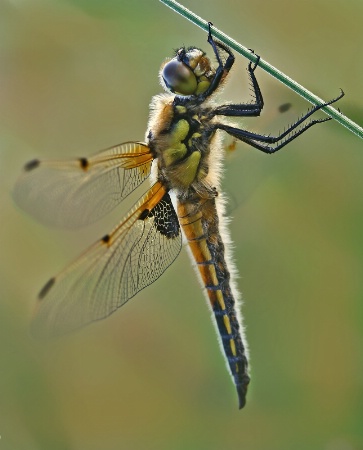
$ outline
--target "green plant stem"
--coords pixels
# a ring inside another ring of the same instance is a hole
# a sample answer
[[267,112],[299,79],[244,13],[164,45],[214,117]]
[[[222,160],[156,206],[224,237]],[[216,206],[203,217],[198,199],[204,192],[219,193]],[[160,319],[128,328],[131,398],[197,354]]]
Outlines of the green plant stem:
[[[268,73],[308,101],[314,105],[321,105],[326,102],[317,96],[261,58],[260,59],[258,65]],[[363,139],[363,128],[354,122],[330,105],[324,106],[321,110],[359,137]],[[164,4],[204,30],[208,32],[208,22],[204,20],[180,4],[173,0],[159,0]],[[256,62],[256,55],[247,48],[243,46],[213,26],[212,33],[216,38],[227,45],[238,53],[244,56],[253,62]]]

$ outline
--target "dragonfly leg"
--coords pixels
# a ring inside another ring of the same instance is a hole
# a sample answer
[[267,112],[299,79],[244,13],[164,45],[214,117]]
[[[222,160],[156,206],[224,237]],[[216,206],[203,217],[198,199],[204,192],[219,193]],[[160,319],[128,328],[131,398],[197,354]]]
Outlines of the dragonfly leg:
[[[212,47],[218,63],[218,67],[215,75],[208,89],[202,96],[204,99],[208,97],[217,89],[220,84],[221,80],[227,75],[233,65],[235,58],[232,52],[227,46],[220,42],[213,39],[211,32],[211,28],[213,24],[210,22],[208,23],[209,29],[208,37],[207,41]],[[227,53],[227,59],[223,65],[219,49]]]
[[[270,145],[266,143],[255,142],[258,141],[264,141],[269,138],[268,136],[256,135],[252,138],[247,137],[243,137],[242,133],[237,136],[237,135],[234,131],[232,132],[225,130],[230,134],[238,139],[259,150],[267,154],[272,154],[276,152],[287,145],[287,144],[295,139],[304,132],[312,126],[316,124],[331,120],[331,118],[329,117],[324,119],[314,120],[310,122],[305,126],[299,130],[293,133],[292,135],[285,139],[280,143],[274,146]],[[244,130],[236,130],[239,132],[244,132]],[[271,139],[276,139],[275,137]]]
[[[216,124],[215,128],[223,130],[234,137],[266,153],[274,153],[296,138],[312,126],[332,119],[329,117],[321,119],[317,119],[313,120],[298,130],[295,129],[315,112],[323,107],[331,104],[337,101],[344,96],[344,92],[341,90],[341,94],[337,97],[326,103],[314,107],[298,120],[277,136],[267,136],[251,132],[222,124]],[[277,144],[275,147],[268,144]],[[292,134],[288,136],[291,132]],[[278,143],[279,141],[283,142]]]
[[243,104],[234,104],[222,105],[214,109],[212,112],[213,115],[234,116],[236,117],[253,116],[259,116],[263,108],[264,104],[263,97],[258,83],[254,72],[258,64],[260,58],[258,55],[256,63],[249,62],[247,69],[250,79],[251,86],[253,91],[254,101],[253,103]]

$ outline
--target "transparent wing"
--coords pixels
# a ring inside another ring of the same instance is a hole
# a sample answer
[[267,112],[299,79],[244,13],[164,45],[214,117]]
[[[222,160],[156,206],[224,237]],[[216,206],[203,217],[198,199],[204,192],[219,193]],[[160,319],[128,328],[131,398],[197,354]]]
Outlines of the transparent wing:
[[92,223],[108,213],[149,176],[153,157],[149,148],[146,144],[138,142],[128,142],[105,150],[89,158],[82,158],[66,161],[45,161],[33,160],[26,165],[22,174],[16,184],[13,196],[17,204],[26,212],[48,226],[56,226],[66,228],[75,228]]
[[169,196],[162,184],[158,181],[141,199],[126,218],[110,233],[97,242],[56,277],[50,279],[40,292],[38,306],[32,325],[32,332],[39,337],[55,336],[66,333],[96,320],[104,318],[120,307],[142,289],[155,281],[175,259],[181,250],[181,234],[178,219]]

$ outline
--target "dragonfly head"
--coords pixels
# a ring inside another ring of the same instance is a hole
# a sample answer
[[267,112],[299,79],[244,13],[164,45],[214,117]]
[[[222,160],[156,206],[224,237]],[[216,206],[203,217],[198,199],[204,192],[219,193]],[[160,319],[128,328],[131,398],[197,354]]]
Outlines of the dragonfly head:
[[214,73],[211,67],[210,61],[202,50],[192,47],[186,49],[183,47],[176,51],[175,57],[165,62],[162,67],[160,73],[160,80],[165,89],[181,96],[198,95],[206,91],[209,86]]

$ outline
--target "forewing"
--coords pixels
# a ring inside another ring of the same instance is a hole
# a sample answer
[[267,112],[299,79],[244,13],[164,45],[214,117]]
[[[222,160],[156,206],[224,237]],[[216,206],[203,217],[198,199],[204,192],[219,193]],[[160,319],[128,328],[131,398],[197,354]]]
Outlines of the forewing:
[[104,318],[120,307],[142,289],[155,281],[175,259],[181,250],[181,234],[178,219],[168,194],[162,184],[157,182],[133,209],[114,231],[97,242],[59,275],[49,280],[40,293],[37,311],[32,324],[32,330],[35,335],[41,337],[54,336],[66,333],[96,320]]
[[49,226],[57,226],[65,228],[75,228],[92,223],[108,213],[149,176],[153,157],[148,145],[138,142],[127,142],[103,151],[89,158],[82,158],[66,161],[45,161],[33,160],[26,165],[22,174],[16,184],[13,196],[16,202],[22,209],[41,222]]

